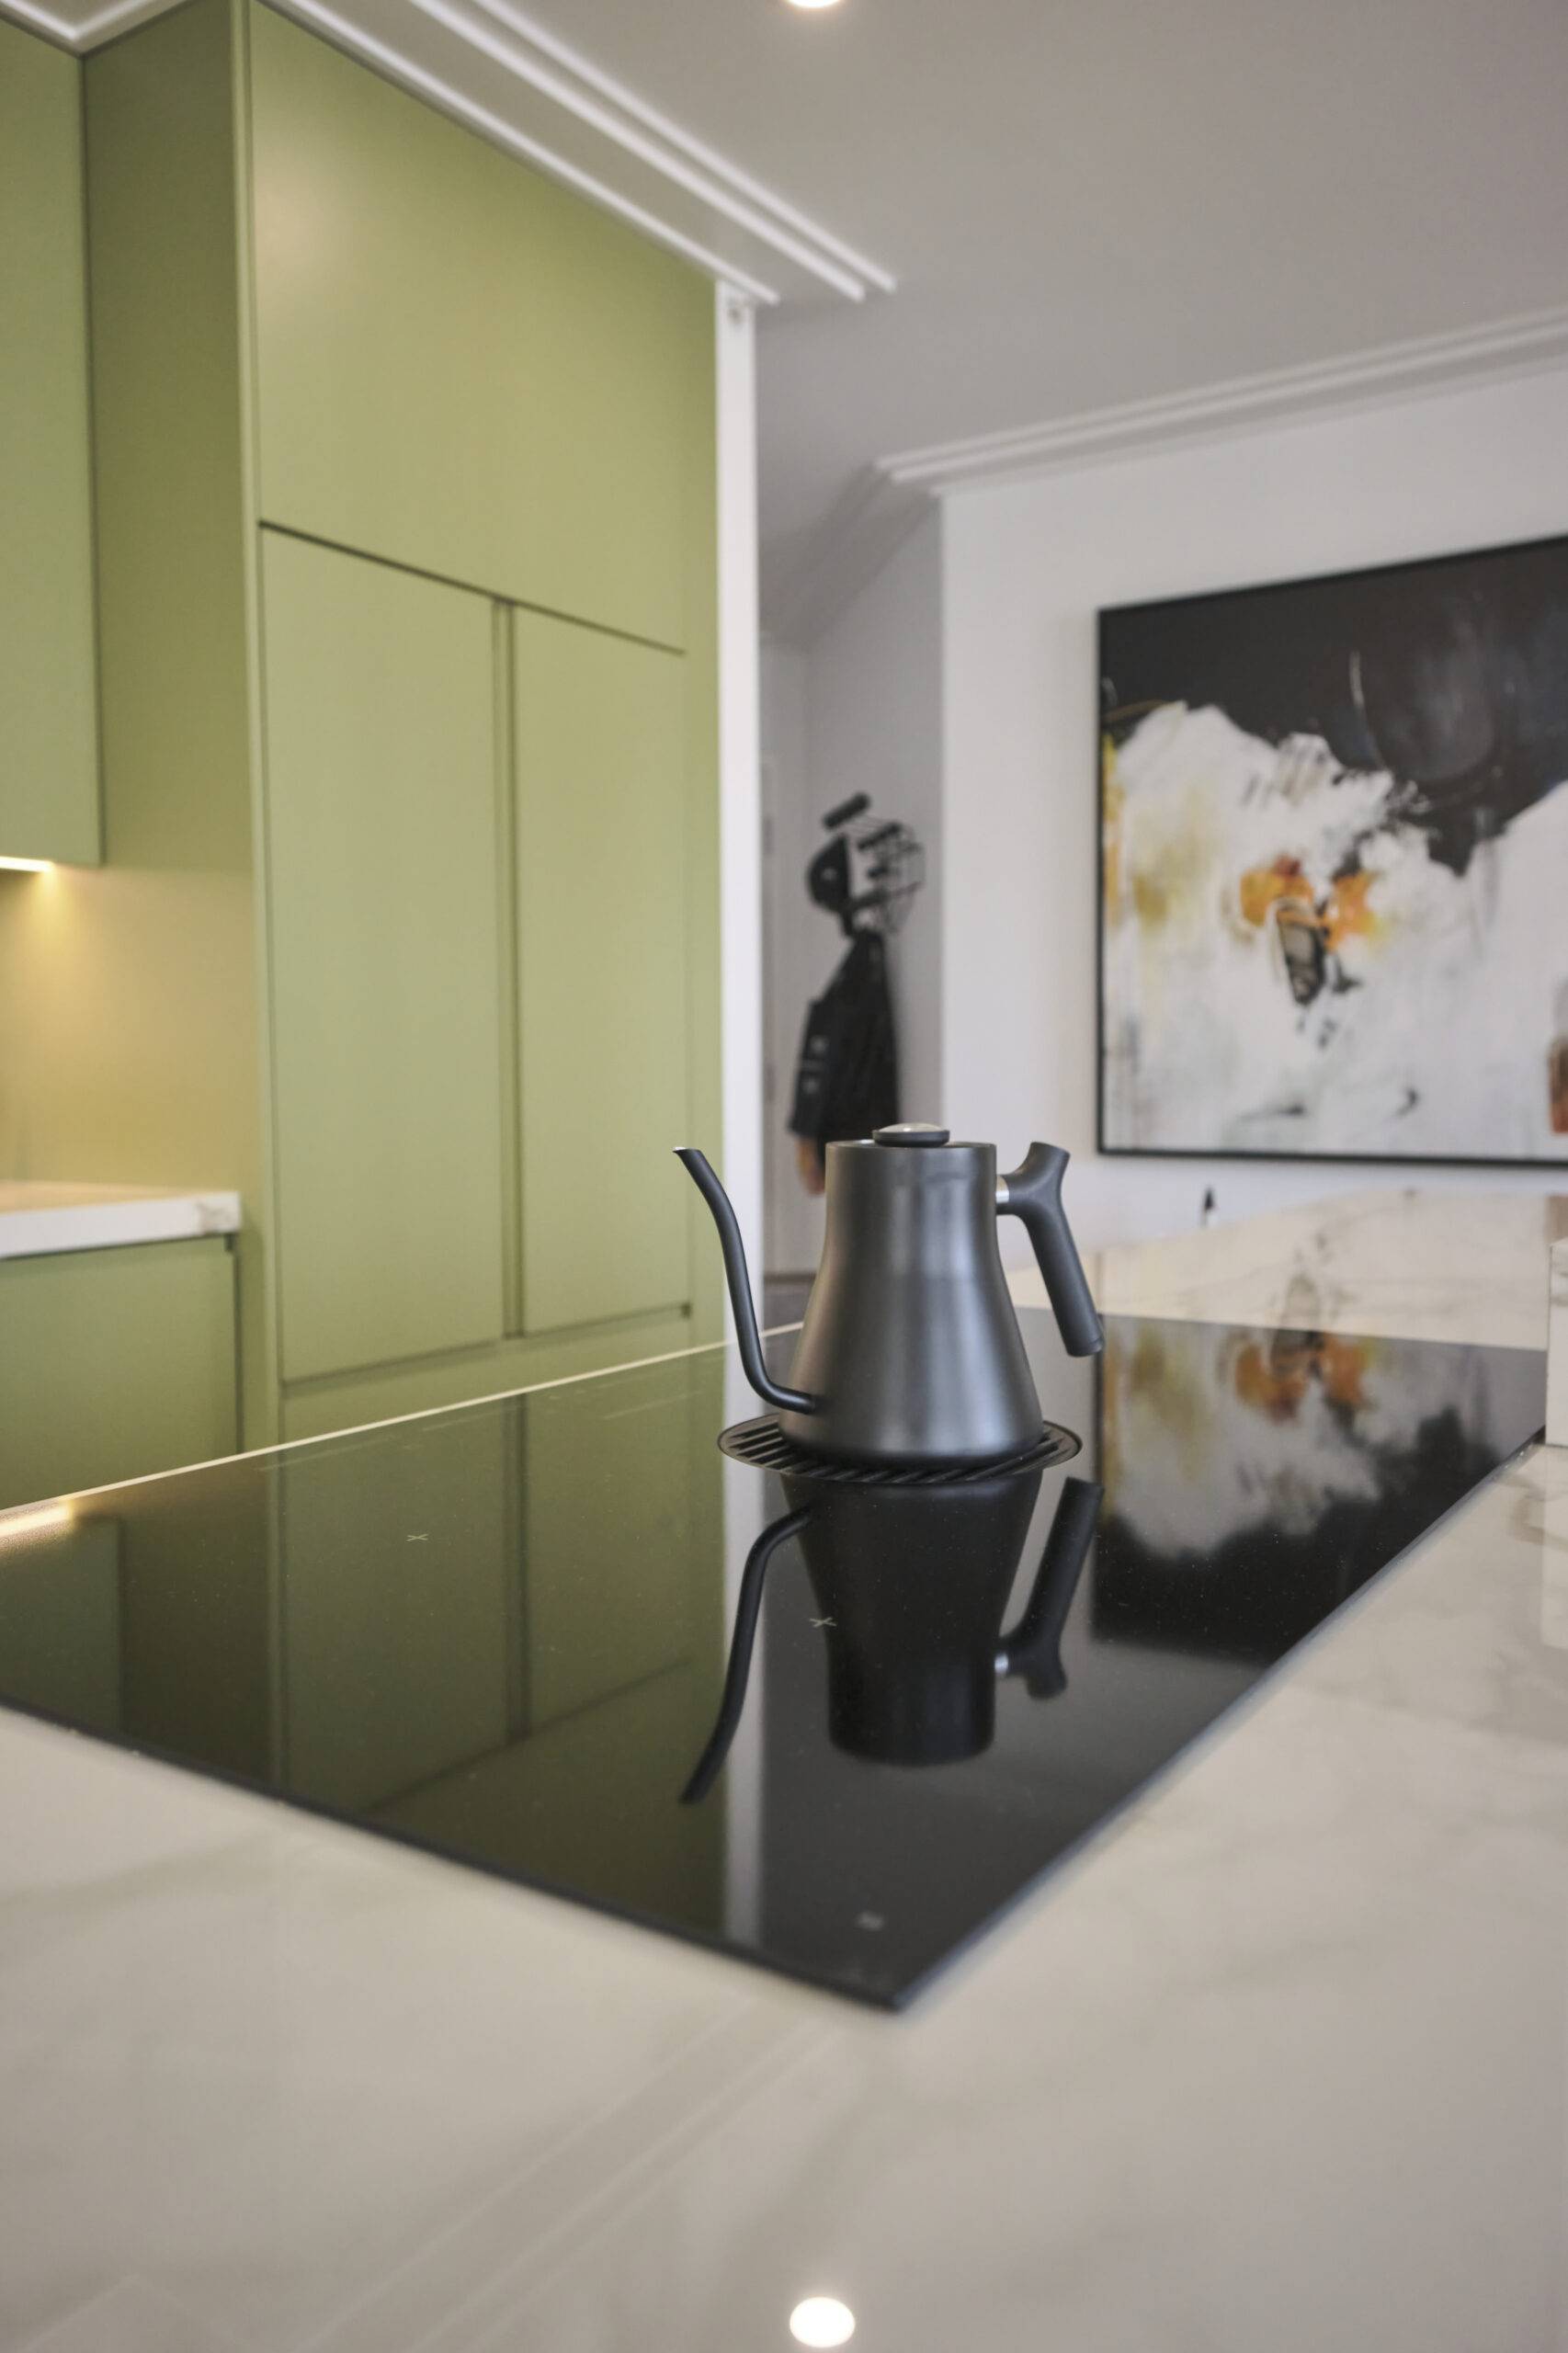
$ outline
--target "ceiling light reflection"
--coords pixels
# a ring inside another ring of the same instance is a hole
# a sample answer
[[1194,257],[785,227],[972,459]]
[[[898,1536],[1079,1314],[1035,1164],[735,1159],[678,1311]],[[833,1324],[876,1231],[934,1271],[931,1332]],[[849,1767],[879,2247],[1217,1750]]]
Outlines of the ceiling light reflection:
[[855,2333],[855,2316],[849,2308],[835,2297],[815,2296],[804,2300],[795,2307],[790,2317],[790,2333],[803,2347],[828,2348],[844,2346]]
[[75,1512],[70,1501],[59,1501],[15,1508],[0,1513],[0,1545],[72,1528],[75,1525]]

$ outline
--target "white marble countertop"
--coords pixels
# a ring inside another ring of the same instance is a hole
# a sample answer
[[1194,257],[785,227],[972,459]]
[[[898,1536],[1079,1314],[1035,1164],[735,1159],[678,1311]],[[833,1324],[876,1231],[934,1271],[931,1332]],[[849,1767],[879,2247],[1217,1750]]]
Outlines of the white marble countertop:
[[[1449,1194],[1392,1188],[1353,1193],[1178,1236],[1106,1249],[1085,1260],[1092,1289],[1102,1312],[1346,1331],[1370,1337],[1468,1340],[1481,1345],[1540,1348],[1546,1342],[1548,1256],[1554,1241],[1568,1235],[1568,1196],[1511,1192]],[[1025,1268],[1012,1279],[1020,1302],[1042,1303],[1046,1294],[1037,1271]]]
[[[0,1717],[0,2345],[22,2353],[744,2353],[790,2352],[788,2314],[808,2294],[837,2296],[857,2314],[854,2353],[1549,2353],[1568,2336],[1568,1454],[1522,1457],[1449,1520],[904,2016],[886,2016],[40,1724]],[[1411,1313],[1487,1325],[1474,1210],[1390,1222],[1364,1296],[1391,1315],[1399,1250]],[[1232,1279],[1289,1284],[1293,1262],[1234,1228],[1214,1236],[1214,1315],[1236,1313]],[[1524,1328],[1547,1281],[1538,1223],[1493,1266]],[[1352,1262],[1355,1210],[1319,1217],[1320,1273]],[[1202,1308],[1196,1248],[1182,1260],[1187,1313]]]
[[241,1222],[241,1201],[237,1192],[220,1190],[182,1191],[164,1188],[42,1181],[0,1180],[0,1259],[71,1252],[237,1232]]

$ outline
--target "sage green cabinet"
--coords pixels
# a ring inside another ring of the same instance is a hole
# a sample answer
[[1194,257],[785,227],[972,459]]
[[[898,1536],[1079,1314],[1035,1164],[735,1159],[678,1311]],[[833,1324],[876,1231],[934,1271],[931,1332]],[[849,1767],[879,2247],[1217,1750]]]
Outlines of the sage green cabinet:
[[0,1261],[0,1508],[227,1455],[237,1446],[233,1258],[224,1239],[214,1237]]
[[266,531],[263,564],[275,1120],[282,1371],[286,1381],[497,1340],[504,1331],[496,757],[492,607],[484,598],[386,566]]
[[0,1125],[85,1176],[233,1187],[247,1204],[238,1251],[244,1442],[253,1446],[599,1369],[720,1335],[718,1255],[691,1247],[702,1209],[669,1154],[686,1137],[720,1145],[714,288],[699,272],[254,0],[187,0],[96,50],[85,66],[105,812],[109,863],[63,980],[41,927],[17,963],[40,1038],[6,1053]]
[[88,401],[81,73],[80,62],[13,24],[0,20],[0,856],[95,864],[100,857]]
[[681,1303],[690,1296],[688,1208],[672,1156],[688,1116],[685,663],[677,655],[532,612],[513,615],[520,1067],[523,1324],[530,1334]]
[[267,529],[263,533],[267,829],[282,1372],[286,1382],[661,1312],[684,1314],[690,1298],[689,1207],[671,1155],[688,1122],[686,674],[682,656],[578,624],[505,607],[420,576]]
[[267,8],[250,17],[261,512],[264,518],[523,601],[680,646],[687,642],[686,551],[691,525],[686,464],[692,418],[710,399],[712,289],[687,265]]

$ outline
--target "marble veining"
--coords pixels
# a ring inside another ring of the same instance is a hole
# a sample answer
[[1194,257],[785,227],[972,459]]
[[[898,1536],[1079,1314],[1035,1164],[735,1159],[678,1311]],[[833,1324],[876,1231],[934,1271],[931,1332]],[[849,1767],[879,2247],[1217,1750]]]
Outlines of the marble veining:
[[[1517,1459],[904,2017],[887,2017],[43,1725],[0,1713],[0,2344],[13,2353],[765,2353],[804,2295],[837,2295],[856,2313],[855,2353],[1031,2353],[1058,2343],[1081,2353],[1561,2353],[1568,2321],[1568,1456],[1542,1448]],[[1281,1279],[1278,1236],[1220,1238],[1218,1285]],[[1453,1338],[1531,1317],[1517,1267],[1511,1305],[1456,1282]],[[1186,1245],[1178,1276],[1154,1264],[1142,1309],[1198,1282]],[[1377,1250],[1376,1222],[1335,1255],[1328,1215],[1324,1256],[1342,1270]],[[1437,1271],[1403,1294],[1383,1310],[1434,1314]],[[1543,1242],[1530,1280],[1540,1345]]]

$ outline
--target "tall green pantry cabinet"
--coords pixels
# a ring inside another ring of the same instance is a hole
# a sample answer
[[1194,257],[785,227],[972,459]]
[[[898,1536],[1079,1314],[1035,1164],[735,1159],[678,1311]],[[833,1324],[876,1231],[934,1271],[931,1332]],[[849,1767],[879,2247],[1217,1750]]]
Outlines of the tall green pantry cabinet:
[[108,840],[150,831],[175,741],[191,836],[244,842],[255,914],[253,1034],[233,1040],[258,1108],[251,1224],[240,1251],[244,1439],[295,1437],[654,1354],[718,1335],[717,1282],[669,1147],[720,1126],[713,292],[704,277],[253,0],[192,0],[86,60],[85,133],[97,419]]

